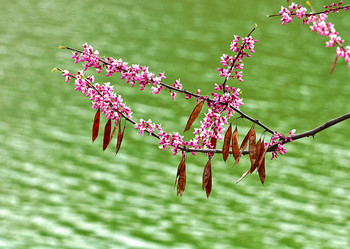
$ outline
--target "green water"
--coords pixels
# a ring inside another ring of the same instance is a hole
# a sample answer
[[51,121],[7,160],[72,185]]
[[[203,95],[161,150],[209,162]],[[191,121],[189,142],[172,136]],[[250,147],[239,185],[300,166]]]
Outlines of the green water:
[[[121,152],[115,158],[112,146],[103,153],[101,138],[91,145],[91,126],[94,113],[87,98],[76,92],[71,84],[66,84],[60,74],[49,72],[56,66],[73,70],[79,69],[70,58],[70,52],[56,49],[59,44],[79,48],[86,42],[99,49],[101,54],[148,66],[152,72],[166,72],[168,83],[180,78],[185,89],[195,91],[200,87],[203,93],[209,94],[215,82],[221,82],[216,72],[221,54],[226,52],[234,34],[245,35],[252,29],[255,23],[259,25],[253,36],[258,39],[255,56],[245,61],[244,83],[236,83],[242,89],[246,105],[241,109],[276,130],[287,134],[294,127],[298,133],[308,130],[349,111],[349,70],[344,62],[340,59],[332,77],[327,77],[334,58],[334,50],[324,48],[325,39],[309,32],[307,27],[297,23],[281,27],[279,20],[266,18],[266,14],[276,13],[280,8],[281,1],[167,1],[91,1],[6,1],[2,0],[0,14],[0,111],[0,248],[350,248],[350,181],[349,122],[344,122],[311,138],[301,140],[287,146],[289,152],[277,160],[267,162],[267,179],[265,185],[261,185],[257,175],[251,175],[238,185],[233,184],[249,166],[248,160],[243,160],[239,167],[233,165],[232,158],[225,165],[218,154],[213,161],[213,192],[208,200],[201,188],[201,174],[207,159],[203,156],[189,157],[187,165],[187,185],[183,198],[177,197],[173,185],[179,158],[158,149],[156,140],[148,136],[142,137],[128,125]],[[194,105],[194,101],[185,101],[179,96],[175,102],[169,102],[169,95],[154,96],[132,89],[116,77],[109,79],[133,110],[135,119],[150,118],[169,132],[182,130]],[[330,17],[345,40],[350,41],[348,12]],[[239,121],[241,133],[249,129],[251,123]]]

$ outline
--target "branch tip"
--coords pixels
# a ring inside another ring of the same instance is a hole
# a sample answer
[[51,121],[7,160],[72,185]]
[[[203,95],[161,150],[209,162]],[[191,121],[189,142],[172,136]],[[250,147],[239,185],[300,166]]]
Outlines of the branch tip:
[[58,46],[58,49],[67,49],[67,47],[65,46]]
[[54,72],[58,70],[58,68],[53,68],[51,72]]

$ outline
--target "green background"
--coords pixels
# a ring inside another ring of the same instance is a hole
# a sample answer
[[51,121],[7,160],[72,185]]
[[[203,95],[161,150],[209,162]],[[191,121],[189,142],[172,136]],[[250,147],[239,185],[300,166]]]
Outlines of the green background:
[[[239,166],[233,166],[233,158],[223,163],[220,155],[215,156],[213,162],[213,192],[208,200],[201,188],[201,178],[206,159],[204,155],[190,156],[187,161],[187,184],[183,198],[177,197],[173,185],[180,157],[159,150],[156,139],[146,136],[142,137],[128,124],[121,150],[115,158],[113,145],[103,152],[101,138],[91,145],[91,127],[94,114],[89,100],[74,90],[72,83],[66,84],[59,73],[51,73],[52,68],[59,67],[73,71],[79,70],[82,66],[74,64],[69,51],[57,50],[58,44],[81,49],[83,43],[88,42],[103,55],[150,67],[150,72],[166,72],[168,84],[179,78],[185,89],[195,91],[200,88],[203,94],[210,94],[215,83],[221,82],[216,69],[222,54],[227,53],[234,34],[245,36],[257,23],[258,27],[254,34],[256,40],[256,53],[245,61],[244,82],[230,82],[242,89],[245,105],[241,109],[273,129],[286,134],[293,128],[299,133],[308,130],[349,111],[349,70],[344,60],[339,60],[332,77],[327,77],[335,56],[334,48],[325,48],[326,39],[311,31],[298,20],[282,27],[278,18],[267,18],[266,14],[276,14],[285,1],[270,0],[222,1],[167,0],[87,1],[2,1],[0,13],[0,113],[0,248],[350,248],[350,183],[349,122],[345,121],[315,136],[286,145],[288,153],[271,162],[267,156],[267,180],[262,186],[257,175],[253,174],[236,186],[235,182],[249,166],[249,160],[244,158]],[[194,100],[185,101],[180,95],[174,103],[167,92],[157,96],[131,88],[116,76],[106,79],[101,75],[96,78],[100,82],[110,81],[132,109],[134,119],[151,119],[169,132],[182,131],[194,106]],[[348,12],[342,12],[329,17],[348,44],[350,40]],[[241,135],[252,125],[247,121],[238,121]],[[314,9],[322,9],[322,4],[315,3]],[[263,130],[257,129],[259,136]]]

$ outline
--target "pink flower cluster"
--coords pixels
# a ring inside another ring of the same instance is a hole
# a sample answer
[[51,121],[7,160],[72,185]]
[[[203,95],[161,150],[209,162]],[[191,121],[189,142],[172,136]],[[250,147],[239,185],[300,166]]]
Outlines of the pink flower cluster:
[[[115,73],[121,73],[121,79],[123,79],[133,87],[137,84],[140,86],[140,90],[144,90],[148,84],[151,86],[151,94],[158,94],[162,90],[166,88],[161,85],[161,80],[166,78],[164,73],[152,74],[154,73],[149,72],[149,68],[145,66],[140,66],[136,64],[132,64],[131,66],[126,62],[121,59],[116,60],[111,57],[104,59],[100,58],[97,50],[94,51],[92,47],[85,43],[82,53],[77,52],[73,52],[72,58],[75,59],[75,63],[82,62],[84,67],[84,71],[91,67],[96,69],[98,73],[102,73],[101,72],[104,67],[106,71],[106,76],[111,76]],[[181,90],[182,86],[179,81],[175,81],[173,85],[175,88]],[[175,99],[176,93],[171,92],[172,99]]]
[[[340,7],[343,3],[343,0],[338,3],[333,3],[324,7],[326,10],[321,13],[317,14],[306,14],[307,9],[299,5],[299,6],[294,3],[291,4],[288,9],[282,6],[280,11],[282,26],[286,23],[290,23],[293,19],[294,14],[298,19],[303,18],[303,24],[310,25],[310,30],[318,33],[319,35],[328,37],[330,39],[326,43],[326,47],[333,47],[338,46],[336,52],[337,56],[344,58],[350,68],[350,46],[343,47],[344,40],[339,36],[339,33],[335,31],[334,24],[328,22],[327,24],[326,20],[330,12],[339,12]],[[350,8],[345,6],[342,9],[347,10]]]
[[227,119],[229,119],[234,115],[235,111],[233,108],[239,109],[240,105],[244,105],[242,100],[243,99],[239,98],[240,93],[238,92],[242,91],[238,88],[237,90],[235,87],[225,86],[225,90],[223,94],[219,93],[224,89],[222,85],[215,84],[214,90],[218,91],[217,92],[213,92],[210,94],[214,97],[213,100],[215,101],[208,103],[209,107],[213,108],[214,112],[219,113],[221,113],[227,111]]
[[277,146],[276,150],[272,153],[272,157],[271,160],[278,157],[277,156],[278,153],[282,155],[283,154],[287,152],[283,145],[286,142],[291,142],[293,141],[292,138],[293,137],[296,130],[294,128],[293,130],[289,132],[289,136],[285,137],[285,136],[279,133],[274,133],[271,139],[270,143],[267,144],[267,146],[277,145]]
[[346,46],[345,48],[339,47],[337,47],[336,52],[337,56],[340,57],[344,58],[347,63],[348,63],[348,67],[350,67],[350,46]]
[[87,97],[89,97],[93,104],[92,108],[101,110],[101,112],[105,114],[107,119],[112,119],[116,124],[120,117],[124,116],[128,118],[132,118],[132,114],[131,109],[124,104],[122,99],[120,95],[116,95],[112,85],[111,87],[109,82],[101,85],[98,83],[94,83],[94,76],[89,76],[85,78],[80,70],[76,75],[71,74],[69,71],[65,70],[62,75],[62,76],[66,77],[66,82],[68,82],[71,78],[75,78],[75,90],[79,91]]
[[[243,57],[250,57],[252,56],[245,51],[245,50],[249,50],[251,53],[255,53],[254,49],[255,43],[258,40],[253,39],[251,36],[243,38],[242,39],[242,44],[239,43],[240,37],[235,35],[230,47],[230,50],[237,53],[237,55],[233,56],[231,56],[224,54],[221,56],[221,60],[220,63],[221,63],[223,67],[216,70],[220,72],[220,74],[219,75],[228,79],[230,78],[235,79],[235,78],[240,81],[243,81],[242,76],[242,72],[244,65],[242,61]],[[234,73],[233,75],[233,71],[235,71]]]
[[293,20],[293,16],[294,14],[296,15],[298,19],[300,19],[306,16],[305,13],[308,10],[305,8],[301,6],[303,5],[299,5],[299,6],[294,3],[292,3],[290,7],[289,5],[289,9],[286,8],[282,6],[281,9],[282,10],[278,13],[281,15],[281,20],[282,24],[280,25],[284,25],[285,23],[289,23]]
[[329,37],[330,41],[326,42],[326,47],[334,47],[337,45],[344,43],[344,41],[339,35],[338,37],[339,33],[335,30],[333,23],[326,23],[326,19],[328,18],[328,14],[320,14],[318,17],[314,16],[310,16],[309,20],[311,20],[313,24],[314,25],[310,26],[311,31],[315,31],[320,35],[324,36]]
[[[157,133],[160,137],[160,147],[164,150],[170,147],[174,155],[178,153],[179,149],[179,146],[197,149],[207,148],[214,149],[211,143],[211,138],[222,139],[221,136],[224,132],[223,125],[228,124],[228,120],[234,113],[234,109],[231,107],[237,108],[241,105],[243,105],[242,101],[239,97],[239,89],[237,90],[233,87],[226,86],[226,93],[222,95],[218,93],[211,93],[214,97],[214,102],[207,101],[209,109],[201,123],[200,128],[195,128],[194,134],[194,138],[188,141],[184,141],[182,136],[177,133],[171,134],[164,132],[159,124],[154,124],[151,120],[145,121],[141,119],[139,123],[135,125],[135,128],[143,135],[145,131],[151,134],[156,128],[161,132]],[[215,90],[219,92],[222,90],[222,86],[216,84]],[[197,99],[197,103],[202,100],[207,98],[205,97],[201,97]],[[222,116],[223,112],[227,112],[227,115]],[[196,154],[194,151],[192,154]]]
[[159,135],[161,138],[159,144],[160,144],[159,149],[160,147],[163,151],[166,149],[170,149],[173,151],[173,155],[176,155],[179,151],[179,146],[183,146],[186,144],[183,139],[184,137],[182,136],[177,132],[171,135],[163,131],[162,130],[159,134]]
[[239,98],[239,93],[240,89],[237,89],[233,87],[225,86],[226,91],[222,94],[220,93],[223,89],[222,85],[215,84],[215,88],[213,89],[217,91],[210,94],[214,97],[212,101],[207,101],[206,98],[198,98],[197,101],[198,102],[203,99],[207,102],[209,108],[202,122],[200,127],[195,129],[194,133],[195,137],[191,140],[184,144],[193,148],[198,149],[204,148],[215,149],[211,143],[212,138],[220,140],[222,139],[221,135],[224,134],[224,125],[228,124],[228,120],[234,115],[235,111],[233,108],[239,109],[239,106],[243,105],[242,99]]
[[155,128],[159,129],[158,130],[158,131],[162,131],[161,125],[153,123],[150,119],[146,122],[145,120],[141,119],[140,118],[140,123],[136,123],[135,125],[135,129],[139,130],[139,133],[143,136],[145,131],[149,133],[150,136],[153,132],[154,133]]
[[[75,75],[64,69],[62,76],[66,78],[66,82],[73,78],[75,79],[75,90],[79,91],[91,100],[93,105],[92,108],[101,110],[101,112],[105,114],[107,119],[110,119],[117,123],[120,117],[124,116],[130,119],[132,118],[132,114],[131,109],[124,104],[120,95],[117,96],[113,91],[113,86],[110,86],[109,82],[102,85],[94,82],[94,76],[90,76],[84,77],[82,72],[80,71]],[[153,123],[150,119],[147,121],[140,119],[140,123],[135,123],[135,129],[139,130],[139,133],[143,136],[146,131],[150,135],[155,132],[155,128],[159,131],[158,135],[160,138],[160,147],[164,150],[167,148],[172,148],[173,154],[177,154],[179,150],[178,147],[190,144],[183,141],[183,137],[176,133],[172,135],[167,133],[162,130],[161,125]]]
[[213,149],[211,143],[211,138],[222,139],[219,134],[224,134],[224,130],[223,128],[224,124],[228,124],[227,119],[225,116],[221,116],[220,113],[214,112],[216,111],[212,109],[208,109],[208,113],[206,113],[204,119],[201,123],[201,124],[200,128],[196,128],[194,132],[195,137],[190,141],[190,145],[194,148],[199,149],[205,147]]
[[161,125],[153,123],[150,119],[147,121],[140,119],[140,123],[136,123],[135,125],[135,129],[139,130],[139,133],[143,136],[145,132],[149,133],[150,136],[156,129],[160,132],[157,134],[160,138],[159,144],[159,148],[161,148],[164,152],[167,148],[172,150],[174,155],[176,155],[179,151],[179,146],[183,146],[187,143],[183,141],[183,137],[177,132],[173,134],[166,133],[161,127]]
[[[182,83],[181,85],[180,80],[176,80],[173,84],[172,86],[176,89],[181,90],[182,90]],[[177,93],[171,90],[170,91],[171,95],[173,100],[175,100],[176,94]]]

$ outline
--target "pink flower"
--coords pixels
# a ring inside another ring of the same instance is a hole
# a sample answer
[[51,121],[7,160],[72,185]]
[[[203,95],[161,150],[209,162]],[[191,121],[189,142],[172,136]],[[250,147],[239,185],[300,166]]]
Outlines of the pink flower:
[[290,137],[294,136],[294,134],[296,131],[296,129],[294,129],[290,131],[289,134]]
[[73,52],[73,54],[72,58],[75,59],[75,64],[77,64],[79,62],[80,58],[79,57],[79,53],[77,52]]
[[249,49],[251,53],[255,53],[254,49],[255,45],[255,43],[258,41],[254,39],[250,36],[248,37],[246,37],[242,39],[243,43],[244,43],[244,47],[245,49]]
[[145,130],[150,136],[155,131],[155,127],[156,129],[157,127],[158,131],[162,131],[161,125],[153,123],[150,119],[146,122],[145,120],[141,119],[140,118],[140,123],[136,124],[138,123],[135,124],[135,129],[139,130],[139,132],[143,137]]
[[69,82],[69,81],[72,77],[68,70],[64,70],[62,74],[63,77],[66,77],[66,81],[64,82]]
[[250,36],[242,38],[242,44],[239,44],[240,37],[235,35],[230,47],[230,50],[237,53],[237,55],[231,56],[224,54],[220,57],[221,61],[220,62],[223,67],[217,68],[218,73],[219,71],[219,76],[223,77],[227,80],[230,78],[234,79],[238,79],[239,81],[243,81],[242,72],[234,70],[235,69],[239,70],[243,70],[243,66],[242,59],[245,57],[250,57],[252,56],[245,51],[248,50],[252,53],[255,53],[254,48],[257,41]]
[[[177,89],[180,90],[182,90],[182,83],[181,85],[180,80],[176,80],[173,84],[172,86]],[[173,92],[171,89],[170,92],[173,100],[175,100],[176,92]]]
[[290,10],[293,10],[298,8],[297,3],[296,5],[293,1],[289,7]]
[[158,134],[161,138],[159,144],[159,149],[160,147],[163,151],[168,148],[168,149],[172,148],[171,150],[173,151],[173,155],[176,155],[179,151],[179,146],[184,146],[185,144],[183,140],[183,136],[179,135],[179,133],[169,134],[163,131],[162,131]]
[[294,129],[289,132],[289,136],[287,137],[279,133],[274,133],[271,139],[270,143],[267,144],[267,146],[277,145],[276,151],[272,152],[272,156],[271,160],[275,158],[277,158],[277,154],[281,154],[282,155],[286,153],[288,151],[284,148],[283,144],[287,142],[291,142],[293,141],[292,138],[293,137],[296,130]]
[[89,97],[92,102],[92,108],[97,109],[101,109],[101,112],[105,114],[107,119],[112,119],[116,124],[120,117],[132,118],[132,114],[131,109],[124,104],[122,99],[120,95],[117,96],[113,91],[113,86],[110,86],[110,83],[108,82],[101,85],[94,82],[94,76],[90,76],[84,77],[82,71],[79,71],[76,76],[72,74],[67,71],[64,71],[63,76],[65,77],[70,76],[71,78],[75,78],[75,90],[79,91],[87,97]]
[[[148,85],[151,86],[151,94],[157,94],[165,88],[161,84],[161,80],[166,78],[164,73],[152,74],[154,73],[149,72],[149,68],[145,66],[140,66],[137,64],[132,64],[130,67],[127,62],[123,62],[121,58],[117,60],[110,57],[101,59],[97,50],[94,51],[92,47],[87,44],[84,44],[83,52],[80,55],[76,52],[74,52],[72,57],[76,63],[80,61],[83,62],[84,71],[91,67],[95,68],[99,74],[103,70],[101,69],[105,68],[107,77],[117,73],[121,74],[121,79],[123,79],[133,87],[138,84],[140,88],[140,90],[144,90]],[[182,88],[179,88],[181,84],[177,83],[175,87],[180,90]],[[175,98],[176,92],[171,94],[173,99]]]
[[281,15],[281,23],[282,21],[281,25],[284,25],[285,23],[289,23],[293,20],[293,16],[292,16],[290,11],[282,6],[281,9],[282,10],[278,13]]
[[306,17],[305,12],[308,10],[300,5],[296,11],[296,17],[299,19],[304,18]]
[[345,48],[341,47],[337,47],[336,52],[337,56],[344,58],[347,63],[348,63],[348,67],[350,68],[350,46],[346,46]]
[[237,42],[241,39],[239,38],[241,37],[234,35],[234,39],[231,44],[230,49],[231,50],[234,52],[238,52],[240,48],[241,45]]

